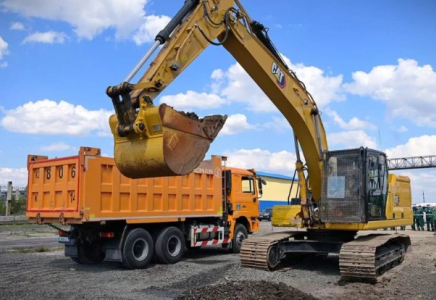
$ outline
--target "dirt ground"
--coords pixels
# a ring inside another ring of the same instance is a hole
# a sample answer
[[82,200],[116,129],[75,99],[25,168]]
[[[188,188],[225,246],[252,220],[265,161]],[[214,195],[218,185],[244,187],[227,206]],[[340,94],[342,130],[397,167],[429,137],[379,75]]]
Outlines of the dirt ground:
[[[381,282],[374,285],[365,283],[340,283],[338,256],[332,255],[323,258],[300,259],[281,271],[270,272],[240,267],[239,256],[235,254],[230,254],[220,248],[208,248],[187,253],[184,260],[174,265],[154,265],[142,270],[124,270],[120,264],[106,262],[99,265],[78,265],[66,258],[55,243],[56,231],[48,227],[35,225],[31,226],[0,226],[0,299],[175,299],[332,299],[363,299],[367,300],[378,299],[436,299],[436,237],[433,232],[417,232],[409,230],[399,232],[409,234],[412,240],[412,249],[403,264],[387,273]],[[26,241],[33,245],[48,243],[42,251],[29,252],[20,250],[26,247]],[[269,222],[262,222],[260,234],[273,230]],[[8,242],[8,247],[2,248]]]
[[213,288],[213,293],[204,293],[204,288],[198,288],[190,290],[187,290],[175,299],[177,300],[200,299],[206,300],[225,299],[236,299],[240,300],[257,299],[261,300],[262,299],[293,300],[314,300],[318,299],[308,294],[304,293],[283,283],[274,283],[263,280],[259,281],[248,281],[230,282],[223,284],[215,285]]

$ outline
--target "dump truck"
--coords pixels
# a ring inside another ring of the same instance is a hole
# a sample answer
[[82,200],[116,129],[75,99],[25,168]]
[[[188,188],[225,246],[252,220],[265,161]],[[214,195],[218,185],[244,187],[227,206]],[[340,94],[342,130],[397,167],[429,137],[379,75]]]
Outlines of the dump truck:
[[[262,179],[256,175],[255,170],[249,170],[225,167],[226,157],[212,156],[210,160],[204,160],[194,171],[187,175],[134,179],[127,178],[120,173],[113,158],[101,156],[99,148],[81,147],[77,156],[50,159],[46,156],[36,155],[29,155],[27,164],[28,172],[27,206],[26,215],[29,221],[40,224],[49,224],[59,230],[59,242],[65,245],[65,255],[80,264],[90,264],[99,263],[105,260],[121,262],[127,269],[144,268],[153,260],[159,263],[168,264],[175,263],[181,259],[187,249],[211,245],[220,245],[236,253],[240,252],[242,241],[259,228],[259,197],[262,192]],[[64,230],[53,224],[71,225],[69,230]]]

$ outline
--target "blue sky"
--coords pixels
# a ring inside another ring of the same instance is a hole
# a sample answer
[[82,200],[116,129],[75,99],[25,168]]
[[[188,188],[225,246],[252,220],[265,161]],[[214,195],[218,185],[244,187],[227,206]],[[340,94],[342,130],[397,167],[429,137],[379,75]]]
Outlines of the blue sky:
[[[305,83],[320,107],[330,149],[337,149],[366,146],[386,151],[390,158],[436,154],[436,70],[436,18],[436,2],[404,0],[394,1],[313,1],[245,0],[243,4],[251,17],[270,28],[269,34],[276,46],[289,62],[291,67]],[[107,120],[114,108],[105,93],[106,86],[119,84],[152,44],[155,35],[182,5],[183,1],[132,0],[128,1],[104,0],[85,1],[81,0],[0,0],[0,137],[0,186],[12,179],[15,185],[25,185],[27,180],[25,167],[27,154],[43,154],[55,157],[74,155],[80,146],[100,147],[104,155],[113,156],[113,143]],[[292,175],[295,159],[291,129],[277,110],[224,48],[209,46],[198,59],[165,90],[156,101],[169,103],[177,109],[195,111],[201,116],[212,114],[229,114],[228,122],[208,153],[229,156],[229,165],[251,168],[267,172]],[[421,202],[423,190],[428,202],[435,193],[436,172],[431,169],[399,172],[411,176],[414,202]]]

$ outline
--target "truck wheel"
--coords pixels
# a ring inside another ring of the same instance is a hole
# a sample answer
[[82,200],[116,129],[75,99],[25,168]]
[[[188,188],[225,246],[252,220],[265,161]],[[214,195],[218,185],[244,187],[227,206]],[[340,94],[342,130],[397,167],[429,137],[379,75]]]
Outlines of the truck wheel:
[[239,224],[236,224],[232,241],[232,251],[235,253],[240,253],[240,252],[242,245],[243,240],[244,240],[248,237],[248,233],[246,228],[243,224],[237,223]]
[[179,228],[175,227],[167,227],[161,231],[158,235],[156,242],[155,248],[156,256],[160,263],[167,264],[173,264],[179,261],[183,257],[185,250],[185,240],[183,234]]
[[101,245],[98,243],[84,244],[80,243],[78,246],[78,257],[71,257],[72,261],[79,264],[95,264],[103,262],[105,255],[102,251],[101,249]]
[[145,268],[150,262],[153,257],[154,251],[154,247],[153,240],[150,234],[144,229],[140,228],[136,228],[129,232],[126,238],[122,252],[122,263],[125,268],[130,269],[134,269]]
[[100,243],[96,242],[92,243],[87,243],[80,245],[78,250],[79,252],[79,260],[80,260],[85,264],[95,264],[103,262],[105,255],[102,251]]
[[70,257],[72,261],[78,264],[82,264],[82,263],[78,257]]

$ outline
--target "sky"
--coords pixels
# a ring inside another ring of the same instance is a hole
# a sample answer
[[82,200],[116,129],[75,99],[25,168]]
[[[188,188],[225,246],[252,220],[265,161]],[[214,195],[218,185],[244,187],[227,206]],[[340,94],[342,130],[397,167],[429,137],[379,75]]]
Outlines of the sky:
[[[436,5],[432,0],[345,1],[241,0],[249,15],[269,28],[269,35],[292,69],[305,84],[320,108],[330,150],[353,148],[363,146],[385,151],[389,158],[436,155]],[[105,92],[107,86],[120,84],[152,44],[156,33],[162,29],[183,4],[182,0],[165,1],[135,0],[63,0],[0,0],[0,187],[13,180],[13,186],[25,186],[27,182],[26,158],[29,153],[60,157],[75,155],[80,146],[99,147],[105,156],[113,156],[113,141],[107,119],[115,111]],[[223,47],[210,46],[155,100],[155,104],[166,103],[178,110],[195,111],[198,115],[225,114],[229,116],[225,126],[205,157],[213,154],[229,156],[227,165],[292,176],[295,163],[295,153],[292,129],[280,113],[235,60]],[[436,169],[396,171],[411,178],[413,203],[422,202],[424,192],[426,202],[436,202]],[[132,82],[136,82],[147,69],[142,69]]]

